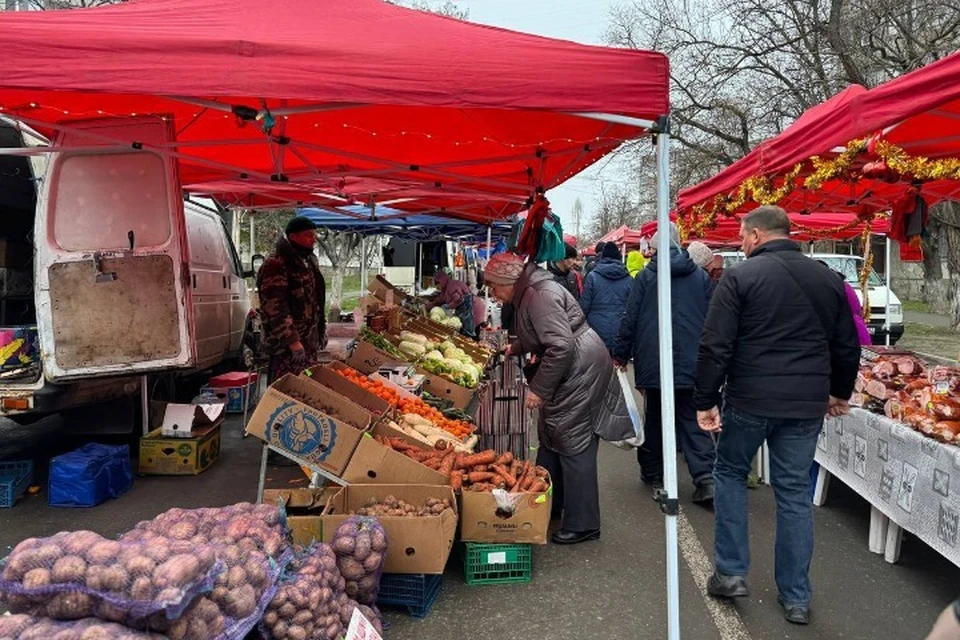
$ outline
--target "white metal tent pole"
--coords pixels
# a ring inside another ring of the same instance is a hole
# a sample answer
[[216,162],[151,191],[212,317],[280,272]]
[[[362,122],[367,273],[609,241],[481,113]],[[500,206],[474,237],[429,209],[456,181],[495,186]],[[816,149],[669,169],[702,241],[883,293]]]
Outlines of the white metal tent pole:
[[249,244],[251,260],[256,253],[255,246],[255,217],[251,211],[249,218]]
[[885,236],[885,275],[886,285],[885,308],[885,320],[884,324],[885,336],[885,346],[890,347],[890,330],[891,326],[890,319],[891,308],[890,304],[891,292],[891,242],[889,236]]
[[668,622],[668,640],[680,640],[679,611],[678,524],[677,450],[676,446],[671,287],[670,253],[671,249],[669,187],[669,119],[663,116],[656,125],[657,174],[658,264],[658,299],[659,356],[661,392],[662,438],[664,469],[664,495],[660,498],[661,510],[665,513]]
[[367,261],[367,257],[366,236],[361,236],[360,243],[360,259],[361,263],[360,268],[360,296],[363,297],[367,284],[367,269],[366,265]]
[[[487,232],[487,261],[489,261],[491,257],[492,249],[492,224],[488,225]],[[490,289],[487,285],[485,288],[485,293],[487,308],[487,312],[489,315],[490,293]]]

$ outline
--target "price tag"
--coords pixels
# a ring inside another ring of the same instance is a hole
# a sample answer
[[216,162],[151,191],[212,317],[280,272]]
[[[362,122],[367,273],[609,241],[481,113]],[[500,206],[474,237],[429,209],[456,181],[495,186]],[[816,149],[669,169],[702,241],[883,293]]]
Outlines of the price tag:
[[507,556],[506,552],[492,552],[488,554],[487,561],[488,564],[507,564]]
[[382,640],[382,637],[373,626],[358,609],[354,609],[344,640]]

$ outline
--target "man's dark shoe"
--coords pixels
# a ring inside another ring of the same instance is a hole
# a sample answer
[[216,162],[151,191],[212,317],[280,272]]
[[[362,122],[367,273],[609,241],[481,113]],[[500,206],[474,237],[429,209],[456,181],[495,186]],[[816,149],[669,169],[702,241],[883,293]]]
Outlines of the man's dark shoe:
[[560,545],[567,545],[576,544],[587,541],[600,539],[600,529],[582,532],[573,532],[560,529],[551,536],[551,542]]
[[697,504],[704,504],[713,502],[715,494],[715,488],[713,480],[707,480],[698,485],[693,494],[692,501]]
[[749,591],[745,578],[741,576],[726,576],[715,571],[709,579],[707,585],[707,591],[712,596],[722,598],[729,598],[748,597]]
[[789,623],[800,625],[805,625],[809,624],[809,607],[805,606],[785,603],[782,596],[778,596],[778,603],[782,606],[784,617]]

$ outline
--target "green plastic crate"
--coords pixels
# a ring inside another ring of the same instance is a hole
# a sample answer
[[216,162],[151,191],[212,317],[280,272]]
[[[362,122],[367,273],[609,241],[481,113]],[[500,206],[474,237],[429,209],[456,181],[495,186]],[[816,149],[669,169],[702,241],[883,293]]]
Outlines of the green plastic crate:
[[464,561],[464,571],[466,582],[469,586],[510,584],[519,583],[530,583],[532,568],[532,546],[528,544],[484,544],[467,542],[465,546]]

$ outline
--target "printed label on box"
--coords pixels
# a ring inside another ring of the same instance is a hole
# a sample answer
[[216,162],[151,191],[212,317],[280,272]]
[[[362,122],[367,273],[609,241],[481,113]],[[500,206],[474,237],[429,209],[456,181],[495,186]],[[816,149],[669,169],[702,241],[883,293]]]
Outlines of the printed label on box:
[[487,563],[490,564],[507,564],[507,556],[506,552],[492,552],[488,554]]
[[331,420],[303,411],[302,406],[294,402],[287,402],[279,407],[271,417],[268,424],[272,426],[270,436],[270,441],[302,457],[324,461],[333,449],[336,442],[336,424]]

